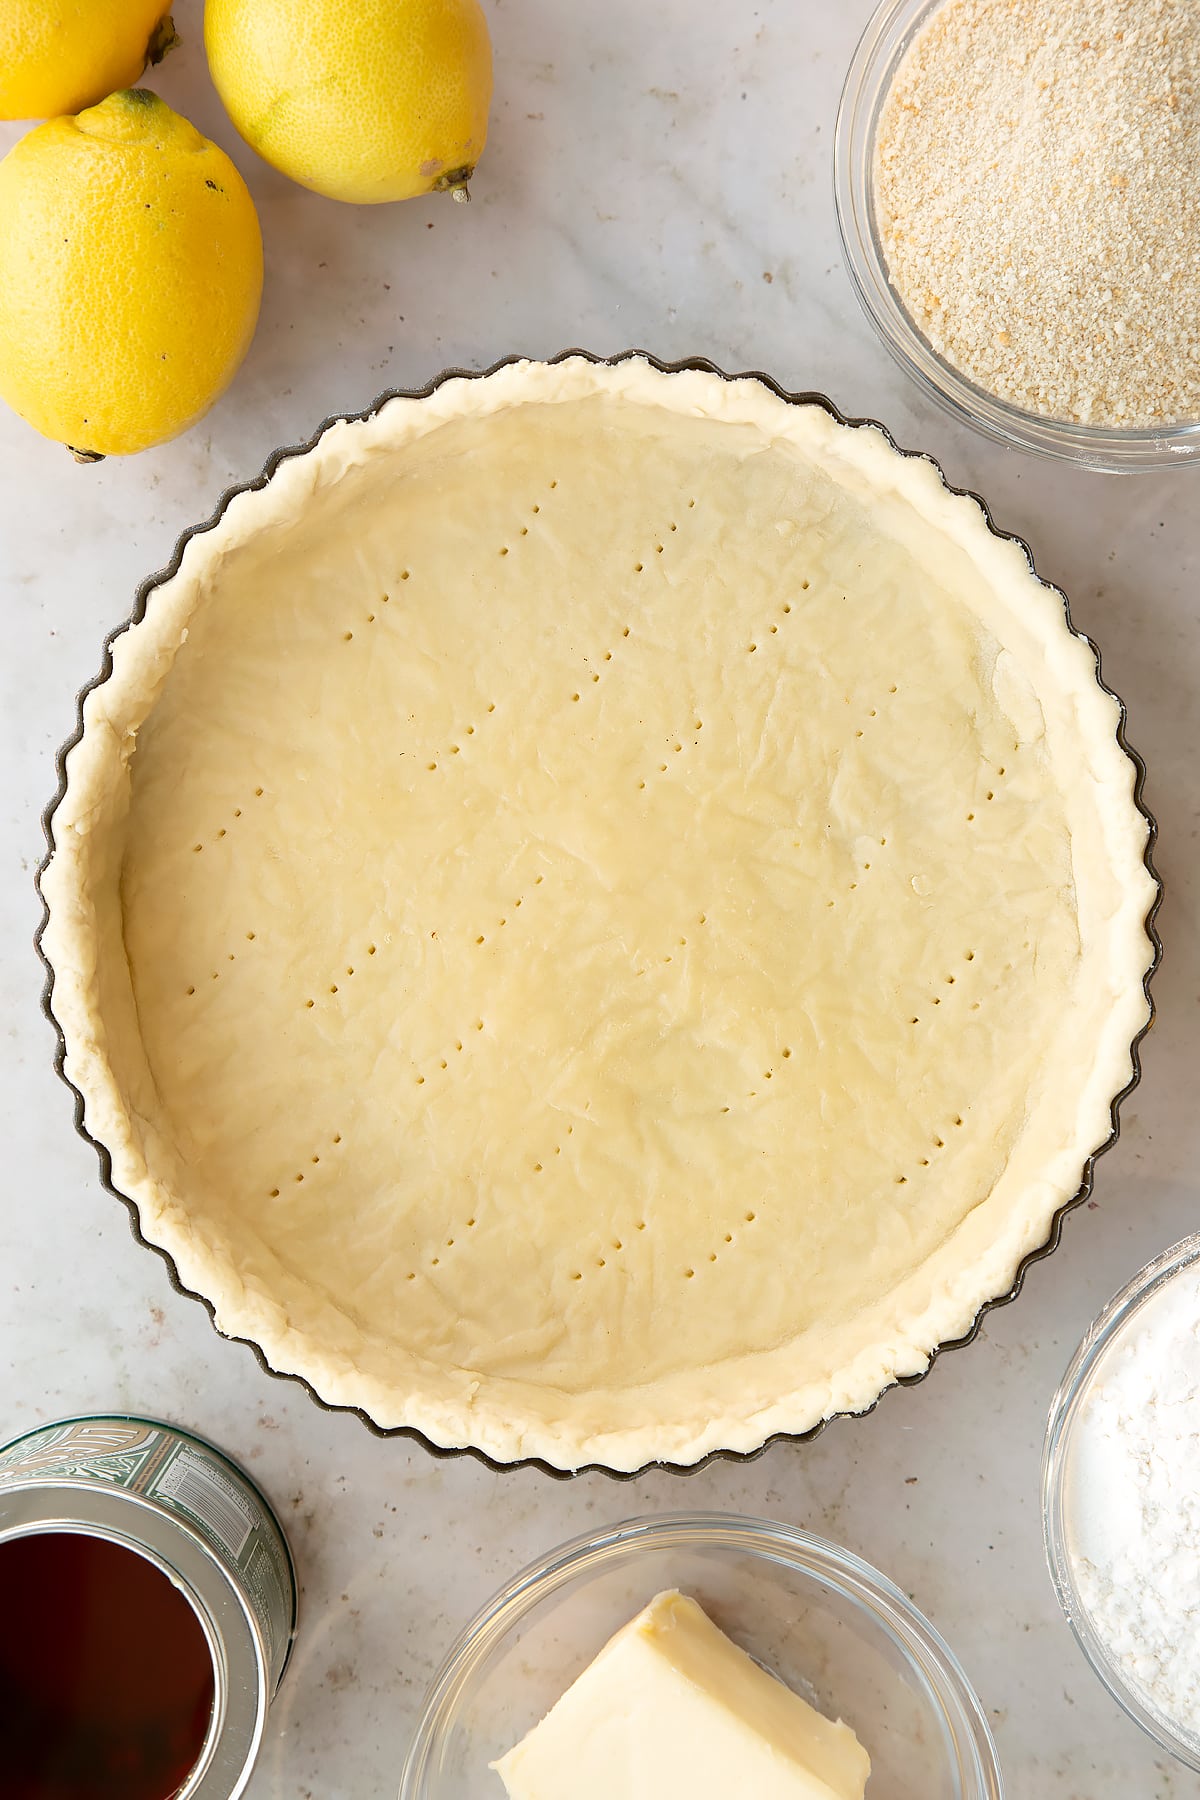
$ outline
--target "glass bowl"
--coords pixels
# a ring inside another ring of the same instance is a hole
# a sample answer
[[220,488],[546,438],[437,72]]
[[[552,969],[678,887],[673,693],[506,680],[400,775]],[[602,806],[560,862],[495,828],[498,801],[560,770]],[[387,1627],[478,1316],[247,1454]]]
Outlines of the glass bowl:
[[[1189,1236],[1146,1265],[1098,1314],[1076,1351],[1051,1405],[1042,1466],[1043,1523],[1047,1558],[1056,1593],[1071,1630],[1096,1674],[1126,1713],[1163,1748],[1191,1768],[1200,1772],[1200,1732],[1188,1732],[1155,1710],[1145,1695],[1131,1684],[1093,1619],[1080,1591],[1076,1562],[1082,1554],[1073,1505],[1082,1484],[1095,1487],[1095,1476],[1089,1474],[1080,1453],[1079,1422],[1110,1353],[1142,1317],[1144,1309],[1175,1278],[1200,1261],[1200,1234]],[[1113,1505],[1115,1497],[1106,1493],[1106,1503]]]
[[697,1598],[716,1623],[766,1667],[831,1716],[841,1716],[855,1729],[873,1761],[870,1791],[895,1800],[1002,1800],[999,1765],[986,1719],[962,1669],[945,1643],[893,1584],[851,1553],[789,1526],[722,1514],[688,1513],[637,1519],[563,1545],[516,1576],[464,1629],[431,1687],[401,1779],[400,1800],[503,1800],[503,1785],[488,1764],[511,1747],[542,1717],[612,1635],[662,1589],[677,1587]]
[[936,352],[910,316],[889,279],[876,224],[872,188],[875,137],[881,110],[899,63],[916,33],[942,0],[883,0],[866,27],[847,72],[835,127],[834,158],[835,203],[847,268],[860,301],[888,350],[924,392],[953,416],[1001,443],[1104,472],[1125,472],[1170,466],[1200,457],[1200,420],[1148,429],[1110,429],[1048,418],[1011,405],[975,385]]

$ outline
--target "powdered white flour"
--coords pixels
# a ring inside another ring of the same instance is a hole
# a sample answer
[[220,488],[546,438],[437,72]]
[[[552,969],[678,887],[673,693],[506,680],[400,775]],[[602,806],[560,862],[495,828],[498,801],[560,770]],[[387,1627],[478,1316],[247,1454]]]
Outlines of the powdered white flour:
[[1194,1263],[1165,1285],[1144,1307],[1124,1339],[1100,1361],[1095,1384],[1078,1420],[1066,1498],[1079,1590],[1093,1625],[1148,1706],[1174,1724],[1200,1735],[1200,1265]]

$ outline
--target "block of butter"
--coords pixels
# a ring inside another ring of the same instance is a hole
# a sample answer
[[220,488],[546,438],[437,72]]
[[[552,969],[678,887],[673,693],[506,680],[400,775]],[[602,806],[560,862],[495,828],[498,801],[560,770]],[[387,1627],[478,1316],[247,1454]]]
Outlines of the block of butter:
[[501,1775],[511,1800],[751,1800],[863,1800],[871,1762],[849,1725],[829,1721],[735,1646],[709,1619],[696,1601],[676,1591],[665,1591],[613,1636],[542,1721],[492,1767]]

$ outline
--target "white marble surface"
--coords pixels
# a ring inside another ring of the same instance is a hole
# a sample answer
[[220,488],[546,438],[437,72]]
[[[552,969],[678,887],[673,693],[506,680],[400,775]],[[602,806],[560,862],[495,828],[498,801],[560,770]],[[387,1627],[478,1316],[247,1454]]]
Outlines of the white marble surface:
[[[839,80],[871,0],[731,0],[719,8],[672,0],[564,6],[553,0],[488,0],[498,62],[492,137],[468,210],[446,202],[350,210],[286,185],[239,144],[207,82],[200,40],[200,0],[178,0],[185,47],[159,70],[154,85],[234,154],[261,205],[268,283],[259,335],[232,393],[185,439],[139,458],[80,469],[0,407],[0,586],[3,777],[0,841],[0,1439],[70,1410],[116,1406],[174,1418],[217,1438],[260,1477],[287,1519],[303,1580],[303,1631],[250,1792],[252,1800],[388,1800],[427,1678],[462,1621],[522,1561],[575,1532],[640,1511],[709,1505],[778,1516],[831,1536],[872,1559],[914,1595],[959,1651],[995,1724],[1010,1800],[1147,1800],[1200,1795],[1200,1781],[1163,1759],[1100,1690],[1057,1612],[1041,1554],[1038,1467],[1045,1408],[1076,1339],[1102,1300],[1151,1254],[1196,1225],[1200,1110],[1200,825],[1194,757],[1200,734],[1200,473],[1101,479],[1003,452],[934,413],[891,365],[858,312],[841,263],[831,195],[830,150]],[[404,1441],[376,1441],[353,1418],[329,1416],[214,1334],[201,1308],[171,1293],[162,1264],[132,1243],[122,1209],[100,1190],[93,1153],[72,1135],[70,1098],[55,1080],[33,949],[40,811],[53,790],[52,752],[72,726],[72,694],[96,669],[103,633],[126,614],[138,579],[167,560],[178,530],[208,513],[225,483],[254,474],[272,447],[305,437],[325,414],[362,406],[387,384],[421,383],[445,364],[481,365],[513,350],[549,354],[566,345],[708,355],[727,368],[765,367],[791,388],[824,388],[846,411],[883,417],[903,443],[932,449],[955,482],[983,490],[1001,524],[1027,536],[1045,574],[1066,586],[1078,624],[1097,638],[1150,772],[1148,799],[1160,818],[1166,959],[1156,990],[1159,1015],[1119,1147],[1101,1163],[1094,1204],[1071,1216],[1061,1253],[1032,1271],[1018,1304],[989,1318],[980,1343],[943,1361],[923,1387],[891,1393],[871,1419],[837,1425],[811,1446],[778,1446],[757,1463],[619,1485],[595,1475],[561,1485],[528,1471],[497,1477],[468,1460],[438,1462]]]

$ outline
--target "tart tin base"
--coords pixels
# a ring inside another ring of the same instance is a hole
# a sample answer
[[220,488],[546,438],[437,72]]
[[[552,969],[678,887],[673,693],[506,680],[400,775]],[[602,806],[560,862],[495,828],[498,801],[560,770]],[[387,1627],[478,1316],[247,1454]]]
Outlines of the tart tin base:
[[[181,534],[169,563],[139,586],[132,614],[107,636],[100,673],[77,697],[75,730],[57,755],[58,787],[42,818],[48,851],[38,870],[37,888],[56,847],[54,817],[66,790],[66,759],[83,734],[83,701],[112,674],[112,643],[144,617],[152,592],[177,573],[188,541],[214,527],[236,495],[263,488],[283,461],[309,453],[332,424],[369,419],[393,398],[426,399],[448,380],[481,379],[524,359],[514,354],[482,370],[446,369],[421,389],[388,389],[362,412],[339,414],[326,419],[307,442],[275,450],[256,479],[227,489],[210,518]],[[1096,1159],[1118,1140],[1120,1104],[1141,1078],[1138,1046],[1154,1016],[1149,984],[1161,958],[1161,943],[1153,923],[1163,892],[1151,858],[1158,825],[1143,801],[1145,765],[1125,737],[1125,706],[1103,680],[1098,651],[1088,642],[1096,661],[1097,684],[1118,703],[1117,741],[1135,768],[1133,802],[1147,824],[1145,863],[1157,890],[1145,922],[1153,957],[1142,983],[1151,1013],[1131,1044],[1132,1078],[1110,1103],[1110,1135],[1085,1160],[1077,1192],[1054,1212],[1045,1242],[1022,1259],[1009,1290],[983,1304],[968,1332],[934,1346],[924,1370],[896,1377],[890,1385],[910,1387],[925,1379],[941,1352],[961,1348],[975,1339],[988,1312],[1017,1298],[1030,1267],[1057,1249],[1065,1215],[1086,1200],[1092,1191]],[[1036,576],[1032,553],[1023,539],[998,529],[983,498],[971,490],[952,487],[936,460],[926,453],[902,449],[878,420],[846,417],[825,394],[788,392],[765,373],[750,370],[734,376],[701,358],[665,362],[636,348],[604,358],[584,350],[566,349],[550,362],[578,358],[613,366],[637,357],[664,374],[698,370],[728,381],[752,379],[789,404],[818,406],[842,426],[875,428],[901,456],[918,457],[931,465],[950,493],[965,496],[979,505],[992,536],[1018,546]],[[470,1456],[494,1471],[531,1466],[556,1480],[599,1471],[617,1480],[634,1480],[643,1470],[617,1471],[595,1462],[567,1471],[534,1456],[503,1464],[471,1446],[441,1446],[412,1426],[380,1427],[359,1407],[324,1401],[305,1377],[272,1368],[259,1345],[249,1338],[236,1338],[249,1346],[265,1373],[299,1384],[324,1411],[354,1413],[374,1435],[415,1440],[436,1457]],[[74,1095],[75,1129],[97,1151],[104,1188],[126,1206],[134,1239],[163,1258],[174,1291],[203,1304],[215,1324],[215,1308],[207,1298],[183,1286],[171,1255],[143,1235],[136,1205],[113,1184],[110,1153],[85,1128],[83,1097],[65,1075],[66,1043],[53,1011],[54,974],[41,947],[48,913],[43,899],[43,917],[34,942],[47,973],[42,1008],[56,1035],[55,1068]],[[778,1441],[808,1442],[835,1418],[870,1414],[883,1394],[857,1415],[834,1413],[802,1434],[777,1433],[751,1452],[716,1450],[693,1464],[652,1463],[646,1465],[682,1475],[694,1473],[715,1461],[753,1462]],[[1083,639],[1073,624],[1065,594],[1062,599],[1067,628]]]

